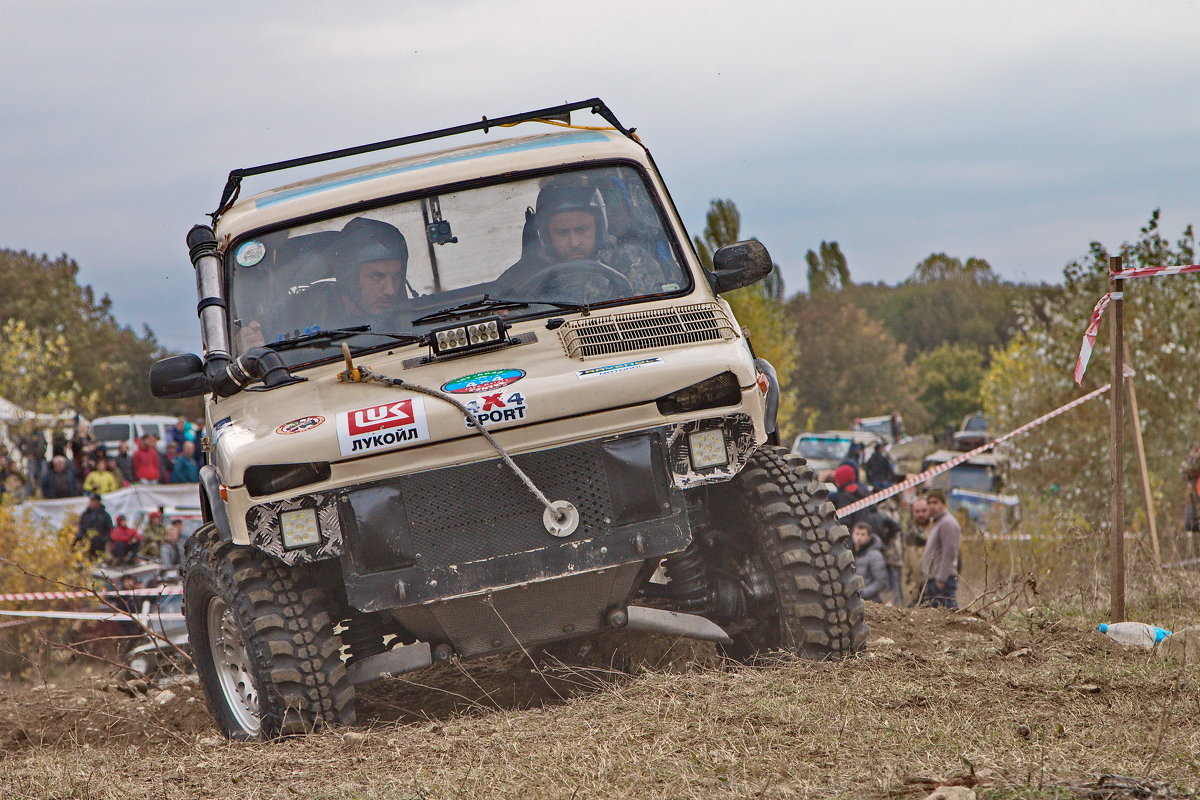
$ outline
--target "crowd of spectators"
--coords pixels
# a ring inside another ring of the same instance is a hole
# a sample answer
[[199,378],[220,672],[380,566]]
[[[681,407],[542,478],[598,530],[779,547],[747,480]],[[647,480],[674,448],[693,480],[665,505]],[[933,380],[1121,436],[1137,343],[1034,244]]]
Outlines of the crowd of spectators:
[[198,446],[203,436],[203,424],[181,419],[166,431],[166,439],[160,449],[158,437],[150,434],[141,436],[132,452],[128,442],[121,441],[114,452],[89,436],[85,424],[79,424],[70,439],[61,430],[52,434],[49,449],[43,434],[33,433],[20,440],[17,454],[0,445],[0,499],[18,500],[35,497],[50,499],[77,497],[86,494],[103,495],[133,484],[193,483],[198,481],[200,468],[204,463],[204,454]]

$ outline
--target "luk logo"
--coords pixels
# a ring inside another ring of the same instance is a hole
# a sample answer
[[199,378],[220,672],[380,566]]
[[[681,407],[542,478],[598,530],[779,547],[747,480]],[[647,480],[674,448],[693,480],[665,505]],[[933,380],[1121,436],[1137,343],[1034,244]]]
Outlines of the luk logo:
[[430,438],[422,399],[412,398],[338,414],[338,438],[342,456],[363,454],[391,449]]
[[403,400],[392,404],[382,405],[350,412],[349,434],[355,435],[403,426],[412,425],[415,421],[412,409],[413,400]]

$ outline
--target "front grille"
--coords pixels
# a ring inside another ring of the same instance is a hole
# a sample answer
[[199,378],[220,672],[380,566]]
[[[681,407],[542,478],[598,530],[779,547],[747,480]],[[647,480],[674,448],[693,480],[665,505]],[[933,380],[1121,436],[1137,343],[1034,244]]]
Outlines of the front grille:
[[736,334],[732,324],[716,303],[704,303],[679,307],[599,317],[587,317],[570,322],[558,330],[567,357],[583,359],[619,353],[661,348],[713,340],[726,340],[735,338]]

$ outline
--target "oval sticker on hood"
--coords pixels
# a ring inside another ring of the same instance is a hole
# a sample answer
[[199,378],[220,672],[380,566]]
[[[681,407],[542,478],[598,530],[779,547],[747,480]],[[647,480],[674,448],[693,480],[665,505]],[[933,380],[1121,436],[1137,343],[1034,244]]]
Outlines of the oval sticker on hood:
[[320,425],[326,421],[323,416],[315,415],[296,419],[283,424],[276,428],[275,432],[282,435],[299,433],[310,430]]
[[518,369],[500,369],[475,373],[463,376],[444,383],[440,388],[446,392],[456,394],[471,394],[492,391],[505,387],[525,377],[525,371]]

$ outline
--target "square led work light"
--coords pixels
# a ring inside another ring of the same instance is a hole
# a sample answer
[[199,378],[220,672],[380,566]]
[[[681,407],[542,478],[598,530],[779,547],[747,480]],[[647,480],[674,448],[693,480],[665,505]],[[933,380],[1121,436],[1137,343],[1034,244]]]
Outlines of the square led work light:
[[722,429],[709,430],[690,433],[688,439],[691,461],[694,469],[701,469],[725,465],[728,461],[728,454]]
[[284,548],[291,550],[318,544],[321,540],[316,509],[305,508],[294,510],[286,511],[279,514],[279,519]]

